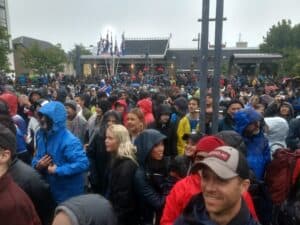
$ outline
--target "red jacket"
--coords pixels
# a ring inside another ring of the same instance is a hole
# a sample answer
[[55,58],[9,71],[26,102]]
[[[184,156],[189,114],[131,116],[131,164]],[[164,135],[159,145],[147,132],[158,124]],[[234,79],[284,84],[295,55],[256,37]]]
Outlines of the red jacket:
[[[177,182],[170,192],[166,199],[165,207],[164,208],[162,217],[159,225],[172,225],[177,218],[183,211],[183,210],[189,202],[192,196],[201,192],[201,180],[199,174],[192,174]],[[250,212],[254,219],[258,220],[257,217],[252,199],[249,193],[246,192],[242,195],[248,207]]]
[[295,184],[297,180],[298,176],[299,178],[300,172],[300,160],[299,158],[296,162],[296,163],[293,173],[292,184]]
[[28,196],[15,184],[10,175],[7,173],[0,178],[0,197],[1,201],[0,208],[0,218],[1,224],[12,225],[41,225],[40,220],[32,203]]
[[140,100],[137,102],[137,105],[143,113],[144,114],[145,122],[147,126],[151,123],[155,121],[154,114],[153,116],[152,109],[152,102],[149,98],[145,98]]

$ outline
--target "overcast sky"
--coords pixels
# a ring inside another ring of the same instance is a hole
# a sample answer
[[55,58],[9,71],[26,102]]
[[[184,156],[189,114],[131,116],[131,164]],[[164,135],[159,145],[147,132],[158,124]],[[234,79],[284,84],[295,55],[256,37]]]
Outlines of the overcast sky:
[[[165,37],[172,33],[171,48],[186,48],[197,47],[197,43],[192,40],[201,29],[201,24],[196,21],[201,17],[202,11],[202,0],[84,0],[8,0],[11,32],[12,38],[22,36],[26,36],[43,40],[48,41],[54,44],[61,43],[63,48],[67,50],[71,49],[75,43],[81,43],[87,46],[92,45],[96,45],[100,35],[105,36],[108,28],[113,31],[113,35],[119,40],[123,31],[126,37]],[[228,20],[224,22],[223,33],[223,42],[226,42],[228,47],[232,47],[239,38],[241,32],[242,41],[247,41],[250,47],[259,46],[270,27],[282,19],[291,19],[293,24],[300,23],[300,0],[224,0],[224,15]],[[210,17],[215,17],[215,8],[216,0],[211,0],[210,11]],[[214,43],[214,23],[210,23],[210,42]]]

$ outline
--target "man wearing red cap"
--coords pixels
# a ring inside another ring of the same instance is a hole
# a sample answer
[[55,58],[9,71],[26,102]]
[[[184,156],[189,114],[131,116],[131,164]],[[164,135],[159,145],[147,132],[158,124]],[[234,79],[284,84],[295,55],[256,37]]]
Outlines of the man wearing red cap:
[[[161,225],[169,225],[173,224],[176,219],[182,212],[189,202],[192,197],[197,194],[201,192],[201,178],[198,172],[197,167],[193,167],[192,174],[177,182],[172,189],[167,197],[161,221]],[[216,148],[222,146],[226,145],[223,140],[217,137],[213,136],[205,136],[197,142],[196,146],[195,159],[195,163],[199,163],[199,161],[203,159],[212,151]],[[245,192],[243,196],[253,216],[257,218],[254,207],[251,197],[248,192]]]
[[179,218],[175,221],[174,225],[187,225],[191,224],[196,225],[208,225],[212,224],[221,225],[257,225],[259,224],[251,215],[242,194],[246,193],[250,184],[249,176],[250,172],[247,162],[243,154],[233,147],[227,146],[221,146],[208,153],[208,155],[198,165],[201,175],[201,185],[202,193],[195,195],[190,201]]

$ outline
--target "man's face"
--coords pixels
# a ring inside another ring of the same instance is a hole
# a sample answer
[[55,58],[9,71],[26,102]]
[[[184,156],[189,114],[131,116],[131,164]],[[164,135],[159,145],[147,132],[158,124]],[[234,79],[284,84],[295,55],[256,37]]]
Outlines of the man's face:
[[244,136],[249,137],[250,137],[259,133],[260,129],[260,122],[254,122],[250,124],[249,124],[245,129],[243,133]]
[[241,197],[243,192],[247,191],[250,184],[250,180],[242,180],[238,177],[233,178],[225,180],[218,177],[209,167],[204,167],[201,172],[201,186],[203,194],[205,205],[210,217],[221,217],[225,215],[232,214],[233,211],[237,213],[240,209],[241,205]]
[[40,128],[43,129],[45,131],[50,131],[52,129],[53,123],[51,119],[46,116],[39,113],[38,116],[39,114],[38,120],[39,118]]
[[236,103],[232,104],[231,104],[228,109],[227,112],[232,118],[234,114],[234,113],[240,110],[242,107],[240,104]]
[[168,122],[170,117],[168,114],[162,114],[160,117],[160,122],[163,123],[163,124]]
[[76,114],[76,111],[70,107],[69,106],[65,106],[66,111],[67,113],[67,117],[70,118],[74,118]]
[[81,107],[85,106],[84,105],[84,101],[79,97],[75,97],[75,102]]
[[188,104],[188,107],[189,113],[193,113],[196,112],[196,111],[199,107],[198,102],[195,100],[190,100]]

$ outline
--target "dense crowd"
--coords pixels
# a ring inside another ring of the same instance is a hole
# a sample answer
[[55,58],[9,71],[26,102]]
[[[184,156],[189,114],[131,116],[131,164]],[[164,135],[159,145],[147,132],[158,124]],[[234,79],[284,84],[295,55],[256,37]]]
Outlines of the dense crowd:
[[[206,91],[206,109],[199,109],[200,92],[197,87],[171,84],[167,86],[144,83],[137,86],[125,85],[117,81],[96,79],[93,85],[87,85],[83,79],[79,82],[53,79],[50,83],[31,88],[2,85],[0,97],[0,212],[1,224],[15,225],[36,225],[41,224],[66,225],[101,224],[118,225],[183,225],[187,224],[214,225],[256,224],[271,225],[300,224],[300,154],[297,150],[300,146],[300,92],[291,79],[273,86],[265,85],[261,79],[255,78],[251,80],[236,78],[226,79],[222,77],[220,81],[220,92],[219,133],[212,134],[213,97],[210,88]],[[200,130],[200,110],[206,110],[205,130]]]

